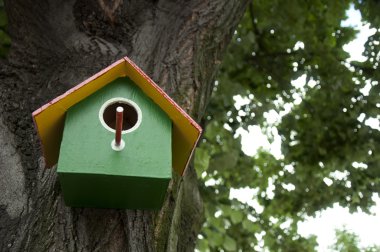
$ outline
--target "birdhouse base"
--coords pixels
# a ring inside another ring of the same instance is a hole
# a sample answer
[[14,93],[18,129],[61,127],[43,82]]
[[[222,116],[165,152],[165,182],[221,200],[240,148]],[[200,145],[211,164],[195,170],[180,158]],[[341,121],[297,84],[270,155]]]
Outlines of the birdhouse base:
[[110,208],[147,209],[158,209],[162,206],[170,179],[160,178],[138,177],[118,176],[112,175],[58,172],[65,202],[67,206],[77,207]]

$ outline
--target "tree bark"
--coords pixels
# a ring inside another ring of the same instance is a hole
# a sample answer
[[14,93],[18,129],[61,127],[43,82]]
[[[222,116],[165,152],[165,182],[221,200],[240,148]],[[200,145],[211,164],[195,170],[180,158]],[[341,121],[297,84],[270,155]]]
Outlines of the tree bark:
[[8,0],[5,4],[9,25],[8,29],[12,40],[11,49],[6,60],[0,62],[0,144],[0,251],[193,251],[203,220],[202,201],[198,191],[196,173],[191,165],[183,178],[174,174],[163,206],[159,211],[97,209],[66,207],[63,201],[55,169],[45,169],[39,143],[32,120],[31,112],[123,56],[128,56],[167,92],[181,106],[198,122],[202,118],[213,87],[213,81],[222,55],[247,4],[247,0],[217,0],[209,1],[195,0],[189,1],[153,0],[149,1],[97,0],[88,1],[72,0],[63,1],[55,0],[38,1],[24,0]]

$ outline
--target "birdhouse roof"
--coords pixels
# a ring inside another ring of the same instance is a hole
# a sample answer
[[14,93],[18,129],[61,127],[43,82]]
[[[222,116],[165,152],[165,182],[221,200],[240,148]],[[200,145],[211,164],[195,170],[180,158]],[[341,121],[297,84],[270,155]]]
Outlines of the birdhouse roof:
[[57,164],[64,125],[65,115],[68,109],[107,85],[119,77],[128,77],[149,97],[167,114],[172,121],[173,125],[172,134],[172,167],[178,174],[182,175],[187,166],[201,134],[202,130],[200,126],[177,104],[152,80],[137,66],[128,58],[124,57],[66,92],[33,112],[33,117],[41,142],[47,168]]

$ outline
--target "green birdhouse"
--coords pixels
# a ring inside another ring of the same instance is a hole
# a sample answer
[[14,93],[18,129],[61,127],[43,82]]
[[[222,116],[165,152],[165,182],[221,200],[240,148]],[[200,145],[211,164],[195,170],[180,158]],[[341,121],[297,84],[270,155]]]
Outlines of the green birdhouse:
[[201,128],[172,100],[128,58],[124,58],[37,110],[33,114],[44,152],[47,168],[56,165],[65,203],[69,206],[80,207],[147,209],[156,209],[161,208],[173,170],[182,176],[201,133]]

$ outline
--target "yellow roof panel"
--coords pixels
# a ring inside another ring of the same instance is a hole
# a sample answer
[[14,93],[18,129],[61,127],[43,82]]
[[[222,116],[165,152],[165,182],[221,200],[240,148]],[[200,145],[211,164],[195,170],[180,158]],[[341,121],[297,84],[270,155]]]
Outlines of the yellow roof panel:
[[152,99],[161,109],[167,113],[173,123],[172,140],[172,165],[174,170],[182,176],[186,168],[202,132],[201,127],[184,111],[155,83],[138,67],[128,58],[126,57],[109,66],[50,102],[33,112],[33,116],[41,142],[47,167],[52,167],[57,163],[62,136],[66,111],[74,105],[97,91],[119,77],[128,77],[136,83],[146,95]]

